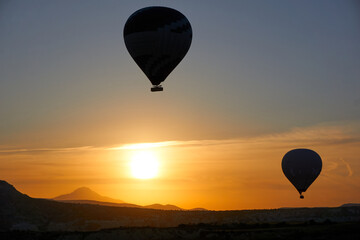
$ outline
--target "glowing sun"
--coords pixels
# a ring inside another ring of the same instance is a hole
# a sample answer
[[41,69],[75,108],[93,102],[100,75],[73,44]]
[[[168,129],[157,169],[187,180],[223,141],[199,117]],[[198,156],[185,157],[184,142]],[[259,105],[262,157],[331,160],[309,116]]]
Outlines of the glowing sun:
[[158,173],[159,163],[157,158],[152,152],[146,151],[137,151],[132,155],[130,165],[133,178],[134,177],[140,179],[148,179],[156,177]]

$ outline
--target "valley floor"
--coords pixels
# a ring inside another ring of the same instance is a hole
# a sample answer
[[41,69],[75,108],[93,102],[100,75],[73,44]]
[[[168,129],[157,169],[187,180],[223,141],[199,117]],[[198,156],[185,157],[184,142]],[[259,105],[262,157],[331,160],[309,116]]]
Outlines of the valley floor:
[[213,240],[228,240],[237,239],[245,240],[249,239],[264,240],[272,239],[313,240],[320,240],[324,239],[329,240],[347,240],[360,239],[360,222],[335,223],[329,222],[319,223],[311,222],[292,224],[287,223],[269,224],[236,224],[218,225],[210,224],[180,225],[179,227],[171,228],[135,227],[109,229],[91,232],[42,232],[20,231],[0,232],[0,239],[23,240],[94,240],[98,239],[105,240],[150,240],[175,240],[179,239],[200,240],[206,239]]

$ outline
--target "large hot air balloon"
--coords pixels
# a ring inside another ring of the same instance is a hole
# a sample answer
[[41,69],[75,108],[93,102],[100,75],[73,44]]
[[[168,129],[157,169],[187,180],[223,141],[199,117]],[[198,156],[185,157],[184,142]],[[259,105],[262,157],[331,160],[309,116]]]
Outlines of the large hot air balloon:
[[311,184],[313,183],[320,173],[322,168],[322,161],[319,155],[315,151],[307,149],[295,149],[290,151],[285,154],[282,160],[282,168],[283,172],[290,182],[293,184],[300,194],[300,199],[305,197],[301,194],[306,191]]
[[131,56],[149,79],[153,85],[150,91],[163,91],[161,84],[181,61],[189,50],[192,39],[192,29],[188,20],[183,14],[176,10],[165,7],[147,7],[139,10],[132,14],[127,21],[124,28],[124,38],[125,44]]

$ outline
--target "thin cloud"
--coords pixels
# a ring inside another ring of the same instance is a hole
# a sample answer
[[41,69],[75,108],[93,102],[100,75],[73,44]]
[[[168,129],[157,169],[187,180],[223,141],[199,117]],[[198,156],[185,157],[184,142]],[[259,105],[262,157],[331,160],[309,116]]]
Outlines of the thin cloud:
[[330,172],[337,169],[339,165],[337,162],[333,161],[328,161],[326,165],[326,169],[325,170],[324,168],[325,172]]
[[83,146],[79,147],[75,147],[57,148],[14,148],[4,149],[0,149],[0,155],[12,154],[27,153],[38,153],[57,152],[68,152],[81,151],[94,150],[99,149],[91,146],[90,146]]
[[348,177],[351,177],[353,175],[353,171],[349,163],[347,162],[342,158],[341,159],[341,160],[345,165],[348,171]]
[[275,134],[254,138],[254,140],[265,142],[269,142],[267,141],[282,143],[280,142],[295,143],[301,143],[322,144],[347,143],[360,141],[359,136],[352,135],[352,131],[353,127],[351,126],[338,125],[332,126],[315,126],[303,128],[295,128],[287,132]]
[[188,147],[207,146],[216,145],[237,144],[241,142],[241,143],[247,141],[243,139],[222,139],[220,140],[199,140],[177,141],[169,141],[150,143],[142,143],[126,144],[114,147],[109,147],[105,149],[108,150],[127,150],[146,149],[152,148],[169,147]]
[[90,151],[100,150],[99,151],[129,150],[170,147],[198,147],[204,146],[237,145],[245,145],[249,146],[253,144],[262,144],[263,149],[268,147],[274,148],[275,146],[284,147],[284,145],[291,146],[296,146],[303,147],[308,146],[338,144],[342,144],[360,142],[360,136],[353,134],[359,131],[352,131],[359,129],[359,126],[352,124],[347,125],[323,125],[301,128],[295,128],[285,132],[254,137],[231,139],[209,140],[168,141],[149,143],[140,143],[126,144],[115,146],[104,146],[100,147],[90,146],[55,148],[0,148],[0,155],[9,154],[32,153],[63,152]]
[[163,142],[147,143],[141,143],[127,144],[116,147],[105,148],[108,150],[121,150],[125,149],[128,150],[143,149],[154,148],[172,146],[181,145],[182,143],[183,142],[173,141],[167,141]]

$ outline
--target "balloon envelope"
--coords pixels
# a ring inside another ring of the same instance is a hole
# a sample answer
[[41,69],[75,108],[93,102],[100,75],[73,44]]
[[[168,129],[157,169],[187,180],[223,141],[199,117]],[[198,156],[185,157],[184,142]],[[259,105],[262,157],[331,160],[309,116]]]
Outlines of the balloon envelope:
[[282,160],[282,168],[283,172],[288,179],[295,187],[303,198],[301,194],[307,190],[309,186],[313,183],[320,173],[322,168],[322,161],[319,155],[314,151],[307,149],[295,149],[286,153]]
[[147,7],[139,10],[132,14],[127,21],[124,28],[124,38],[125,44],[131,56],[149,79],[154,86],[158,85],[166,79],[167,77],[181,61],[189,50],[192,39],[192,29],[190,23],[184,15],[178,11],[167,7]]

